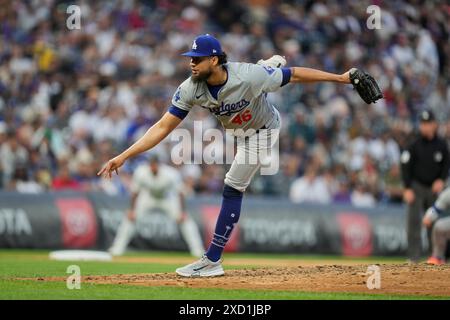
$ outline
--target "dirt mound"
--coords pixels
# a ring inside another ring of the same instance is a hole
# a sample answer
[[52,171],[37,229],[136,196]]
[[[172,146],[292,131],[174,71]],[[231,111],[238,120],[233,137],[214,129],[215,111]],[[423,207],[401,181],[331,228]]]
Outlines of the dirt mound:
[[[424,264],[413,265],[405,264],[383,264],[379,265],[381,277],[381,288],[371,290],[367,288],[367,281],[369,276],[367,272],[368,264],[361,265],[328,265],[267,268],[269,267],[238,270],[226,270],[225,276],[212,278],[182,278],[173,273],[145,274],[122,274],[103,276],[83,276],[82,281],[86,283],[152,286],[167,286],[201,288],[246,289],[253,290],[290,290],[310,292],[351,292],[356,293],[417,295],[450,296],[450,265],[432,266]],[[39,278],[39,280],[63,281],[67,278],[58,278]]]

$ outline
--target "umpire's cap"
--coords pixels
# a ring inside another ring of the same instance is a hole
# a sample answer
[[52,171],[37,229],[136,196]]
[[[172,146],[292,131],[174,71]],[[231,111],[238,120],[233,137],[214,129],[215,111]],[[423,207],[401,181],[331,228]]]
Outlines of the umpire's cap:
[[223,54],[220,42],[214,37],[208,34],[204,34],[206,35],[201,35],[196,38],[193,42],[191,51],[186,52],[181,55],[185,56],[194,57],[219,56]]
[[419,117],[419,121],[422,122],[430,122],[435,121],[435,117],[432,111],[430,110],[424,110],[420,113]]

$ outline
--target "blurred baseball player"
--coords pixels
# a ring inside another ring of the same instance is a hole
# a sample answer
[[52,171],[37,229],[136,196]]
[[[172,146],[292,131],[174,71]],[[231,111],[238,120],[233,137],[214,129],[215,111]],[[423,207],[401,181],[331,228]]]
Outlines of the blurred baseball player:
[[113,172],[122,166],[124,161],[155,146],[176,128],[194,106],[200,106],[209,110],[221,123],[224,128],[234,130],[235,136],[241,136],[242,132],[257,135],[258,141],[265,141],[262,145],[252,139],[238,139],[235,158],[225,177],[221,210],[218,217],[213,238],[204,256],[198,261],[177,269],[176,273],[182,276],[219,276],[224,274],[221,262],[221,256],[235,225],[239,220],[243,195],[253,176],[267,158],[261,157],[255,162],[245,161],[251,156],[269,153],[278,137],[278,130],[281,126],[280,115],[276,108],[267,101],[266,94],[272,92],[289,83],[310,83],[322,81],[328,81],[345,84],[352,83],[362,98],[370,98],[372,103],[381,97],[378,86],[372,82],[370,76],[355,68],[343,74],[334,74],[313,69],[300,67],[284,68],[285,60],[278,55],[258,64],[244,63],[227,63],[227,58],[218,40],[209,34],[199,36],[194,40],[191,51],[182,54],[189,57],[192,75],[179,86],[174,95],[168,112],[135,143],[119,155],[108,161],[98,173],[110,178]]
[[450,239],[450,216],[445,217],[441,217],[443,213],[450,209],[450,188],[448,187],[441,192],[433,206],[427,210],[423,218],[423,224],[427,227],[432,229],[432,256],[428,259],[427,263],[437,265],[445,264],[445,256],[447,247],[447,243]]
[[179,226],[182,235],[189,248],[190,252],[193,256],[200,257],[204,254],[204,249],[200,234],[196,224],[190,216],[184,213],[185,208],[182,187],[182,180],[180,175],[177,170],[169,166],[161,164],[157,156],[153,155],[150,159],[149,164],[140,165],[135,171],[133,175],[131,187],[131,205],[127,214],[120,225],[113,243],[109,251],[113,255],[118,256],[124,253],[135,231],[135,222],[140,220],[140,217],[154,209],[160,209],[176,221]]

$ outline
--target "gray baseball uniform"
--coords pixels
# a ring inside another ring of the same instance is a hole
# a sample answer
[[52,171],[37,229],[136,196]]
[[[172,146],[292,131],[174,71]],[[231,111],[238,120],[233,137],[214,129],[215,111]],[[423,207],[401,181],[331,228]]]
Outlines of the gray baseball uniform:
[[[286,68],[275,68],[247,63],[232,63],[224,65],[227,72],[227,81],[218,92],[217,99],[214,98],[204,81],[194,82],[190,77],[182,83],[173,96],[172,105],[186,113],[195,105],[208,109],[220,122],[225,129],[238,137],[254,136],[256,129],[257,139],[238,139],[237,152],[231,167],[225,178],[226,184],[242,192],[246,189],[255,173],[261,166],[265,155],[273,155],[266,157],[270,161],[274,154],[278,155],[276,148],[281,121],[279,113],[266,99],[267,93],[275,91],[288,82],[290,78],[290,71]],[[256,162],[250,160],[255,154],[259,155]],[[273,170],[270,174],[277,173]]]
[[221,123],[225,129],[241,129],[245,131],[249,129],[260,129],[265,126],[268,127],[276,118],[276,112],[274,107],[267,101],[265,93],[278,90],[282,84],[283,78],[283,74],[282,69],[267,67],[259,65],[247,63],[237,63],[233,62],[225,65],[228,75],[227,80],[219,92],[217,99],[212,96],[205,81],[196,83],[190,77],[179,86],[172,99],[172,105],[188,112],[195,105],[208,109]]
[[[435,223],[432,230],[433,256],[443,258],[445,257],[446,250],[448,241],[450,240],[450,217],[446,216],[438,219]],[[450,188],[448,187],[442,191],[435,202],[434,207],[440,212],[448,212],[450,209]]]

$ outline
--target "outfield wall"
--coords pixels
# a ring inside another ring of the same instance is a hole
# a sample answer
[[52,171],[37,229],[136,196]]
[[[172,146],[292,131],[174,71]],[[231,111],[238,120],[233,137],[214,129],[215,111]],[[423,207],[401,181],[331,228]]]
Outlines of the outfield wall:
[[[226,251],[251,252],[268,252],[338,254],[353,256],[386,255],[402,255],[406,254],[405,210],[404,206],[390,206],[384,205],[371,209],[365,209],[341,205],[326,205],[292,204],[287,199],[261,198],[246,196],[244,202],[240,220],[227,247]],[[111,243],[121,220],[127,209],[129,201],[127,196],[112,197],[104,194],[92,193],[51,193],[32,195],[4,192],[0,192],[0,248],[67,248],[106,249]],[[131,247],[143,249],[168,250],[187,250],[186,245],[181,237],[177,224],[162,212],[151,212],[138,222],[136,235],[131,242]],[[205,243],[209,243],[221,202],[220,197],[197,197],[187,200],[188,211],[199,224]],[[424,247],[429,246],[425,231],[423,241]]]

